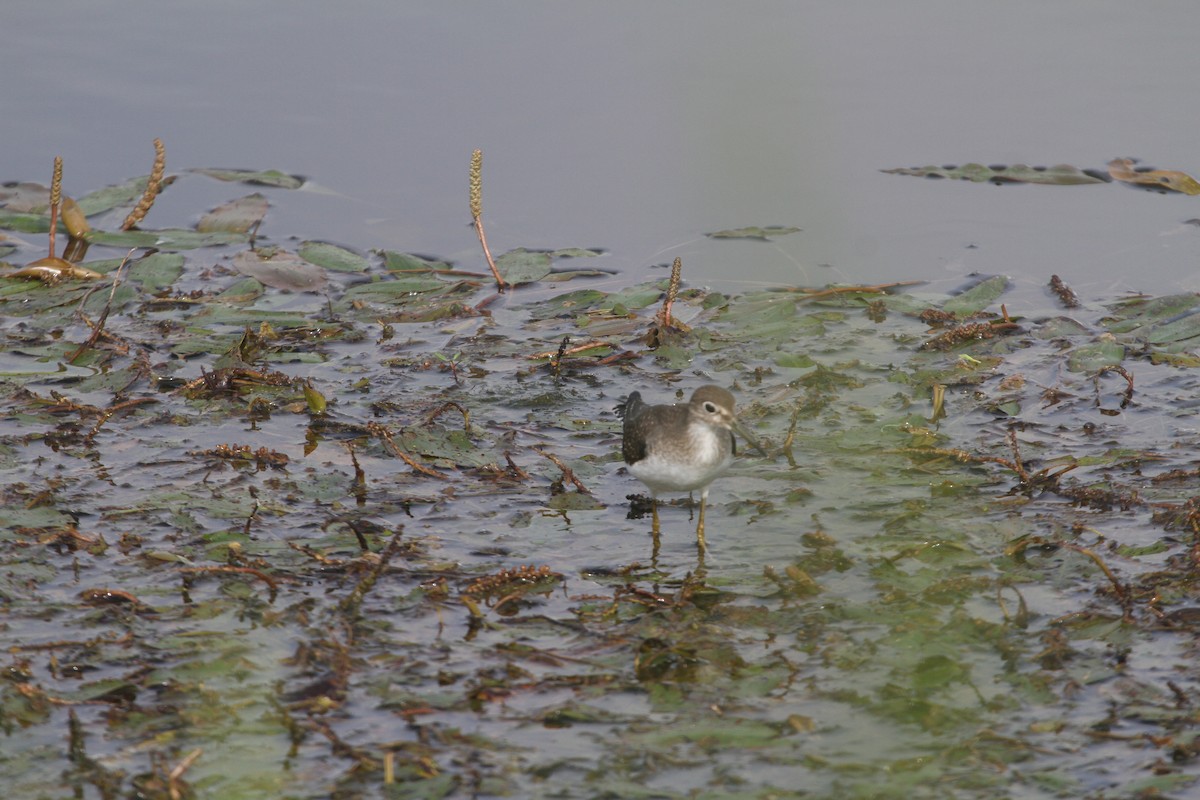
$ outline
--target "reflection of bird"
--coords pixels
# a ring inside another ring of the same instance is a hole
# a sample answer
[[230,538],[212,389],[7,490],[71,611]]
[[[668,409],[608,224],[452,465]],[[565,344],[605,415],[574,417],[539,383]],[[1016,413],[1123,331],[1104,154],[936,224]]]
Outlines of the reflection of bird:
[[697,533],[698,547],[704,552],[704,514],[710,484],[727,469],[736,453],[735,430],[761,451],[760,447],[737,422],[734,414],[735,400],[730,391],[709,384],[696,390],[686,405],[647,405],[638,392],[631,393],[617,411],[623,418],[622,454],[630,472],[648,487],[652,496],[653,530],[658,534],[657,497],[659,493],[700,491],[701,500]]

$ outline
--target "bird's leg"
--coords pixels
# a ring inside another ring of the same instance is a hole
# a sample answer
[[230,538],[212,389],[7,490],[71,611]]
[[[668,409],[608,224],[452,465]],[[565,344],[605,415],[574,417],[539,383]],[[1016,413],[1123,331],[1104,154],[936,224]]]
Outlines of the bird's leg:
[[660,548],[660,529],[657,504],[657,499],[653,496],[651,500],[652,506],[652,564],[656,569]]
[[703,492],[701,497],[698,523],[696,532],[698,549],[702,557],[706,550],[706,543],[704,533],[704,523],[707,492]]

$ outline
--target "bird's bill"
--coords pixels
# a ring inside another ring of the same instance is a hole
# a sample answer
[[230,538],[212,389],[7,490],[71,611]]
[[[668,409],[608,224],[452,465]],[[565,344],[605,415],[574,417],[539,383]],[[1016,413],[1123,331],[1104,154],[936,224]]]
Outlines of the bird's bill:
[[749,431],[736,420],[731,425],[733,430],[745,440],[764,457],[769,457],[769,455],[756,438],[748,432]]

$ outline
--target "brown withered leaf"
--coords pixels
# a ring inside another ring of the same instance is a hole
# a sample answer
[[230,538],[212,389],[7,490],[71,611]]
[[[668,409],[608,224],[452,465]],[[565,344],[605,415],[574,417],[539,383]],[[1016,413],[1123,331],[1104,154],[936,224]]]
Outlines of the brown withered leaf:
[[46,213],[49,208],[50,189],[43,185],[32,182],[11,182],[0,185],[0,205],[10,212],[19,213],[34,213],[39,214]]
[[48,283],[54,283],[66,279],[93,280],[104,277],[100,273],[75,265],[63,259],[55,257],[44,257],[29,263],[25,268],[3,276],[9,278],[32,278]]
[[1168,191],[1173,191],[1191,195],[1200,194],[1200,182],[1188,174],[1179,171],[1146,169],[1138,170],[1134,168],[1135,162],[1131,159],[1117,158],[1107,164],[1109,173],[1115,180],[1136,185],[1156,187]]
[[234,268],[240,273],[254,278],[265,285],[275,288],[296,291],[317,291],[327,283],[326,273],[324,269],[303,259],[292,252],[276,248],[261,248],[257,250],[241,251],[232,258]]

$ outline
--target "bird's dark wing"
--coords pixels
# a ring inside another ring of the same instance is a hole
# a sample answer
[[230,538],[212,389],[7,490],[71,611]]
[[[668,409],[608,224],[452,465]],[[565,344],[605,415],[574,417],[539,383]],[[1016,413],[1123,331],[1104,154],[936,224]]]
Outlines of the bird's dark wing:
[[636,399],[640,402],[640,397],[639,393],[635,392],[628,397],[620,401],[613,409],[618,417],[624,419],[628,412],[628,408],[630,401]]
[[727,431],[730,438],[731,448],[731,454],[736,457],[737,453],[736,438],[732,431]]
[[617,412],[623,419],[622,455],[626,464],[633,464],[643,459],[647,453],[644,438],[636,434],[636,422],[648,407],[642,401],[638,392],[632,392],[627,399],[616,408]]

